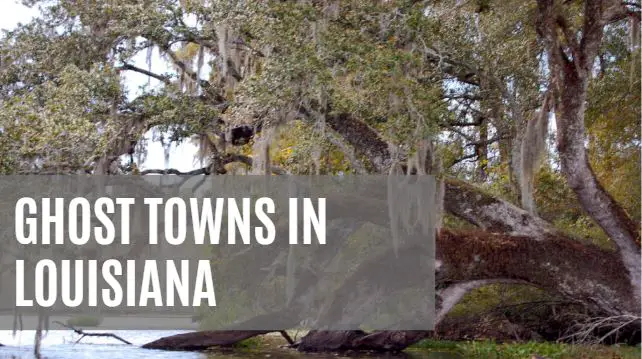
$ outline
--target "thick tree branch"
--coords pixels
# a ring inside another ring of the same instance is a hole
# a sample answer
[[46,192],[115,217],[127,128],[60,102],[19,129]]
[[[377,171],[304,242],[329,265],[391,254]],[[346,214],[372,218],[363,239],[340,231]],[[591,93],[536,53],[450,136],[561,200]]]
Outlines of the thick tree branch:
[[[544,239],[551,234],[557,232],[549,223],[538,217],[534,216],[512,204],[484,193],[475,187],[454,179],[445,179],[445,195],[444,200],[445,210],[482,228],[494,232],[500,232],[518,235],[525,235]],[[348,115],[329,116],[325,123],[345,138],[346,142],[354,146],[357,155],[369,160],[376,172],[387,173],[391,162],[388,146],[372,128]]]
[[[639,315],[639,306],[633,297],[627,279],[620,275],[622,268],[616,253],[604,251],[594,246],[582,244],[564,237],[555,237],[545,242],[535,238],[478,232],[463,232],[442,230],[437,237],[437,259],[436,278],[437,286],[443,287],[438,293],[436,324],[440,322],[455,304],[469,291],[492,283],[527,284],[554,291],[612,315]],[[428,331],[382,331],[369,334],[361,331],[311,331],[298,345],[299,351],[338,351],[355,350],[400,351],[422,339],[427,335]],[[242,340],[269,331],[231,331],[187,333],[160,339],[143,346],[147,348],[156,348],[180,350],[201,350],[211,346],[228,346]],[[365,280],[381,269],[375,259],[362,263],[345,285]],[[333,302],[334,310],[351,313],[349,306],[360,305],[366,301],[345,299]],[[288,316],[283,313],[266,314],[274,320],[274,330],[289,328],[292,324],[283,320]],[[409,247],[401,249],[407,261],[423,259],[421,251]],[[419,281],[404,284],[422,285],[421,276],[416,273],[409,280],[416,277]],[[361,299],[370,294],[360,293]]]
[[[467,292],[485,285],[497,283],[528,284],[554,291],[612,315],[626,315],[639,316],[639,307],[632,295],[628,280],[618,274],[623,270],[615,252],[606,252],[594,246],[587,246],[564,237],[556,237],[546,241],[525,237],[518,237],[477,232],[464,232],[442,231],[437,239],[437,286],[446,287],[438,292],[436,324],[440,322],[451,309]],[[400,351],[424,338],[430,332],[424,331],[382,331],[369,334],[357,331],[313,331],[303,338],[299,346],[300,351],[336,351],[355,350]],[[372,261],[356,272],[376,273],[376,261]],[[365,302],[349,300],[336,303],[337,309]],[[410,257],[420,251],[408,249],[403,257]],[[618,268],[609,268],[610,263],[616,263]]]
[[[203,167],[195,170],[183,172],[175,169],[147,169],[140,172],[141,175],[148,175],[152,174],[163,175],[176,175],[183,176],[206,175],[210,175],[213,170],[209,167]],[[252,166],[253,161],[251,157],[238,154],[226,154],[221,157],[220,162],[223,165],[237,162],[242,163],[248,166]],[[270,166],[272,173],[278,175],[283,175],[288,173],[286,171],[276,166]],[[223,172],[218,174],[224,174]]]
[[542,288],[557,292],[567,297],[583,302],[610,314],[640,314],[639,302],[634,299],[634,289],[630,285],[627,277],[620,275],[625,269],[617,253],[603,250],[595,246],[585,244],[561,235],[553,235],[544,241],[536,237],[526,236],[509,236],[501,234],[490,234],[486,232],[464,232],[442,231],[437,240],[437,259],[443,262],[437,274],[437,282],[454,282],[502,278],[524,281]]
[[452,214],[488,231],[493,232],[530,236],[539,240],[544,240],[559,232],[549,223],[508,202],[485,193],[474,186],[455,179],[447,178],[445,181],[444,209]]
[[447,126],[460,127],[479,126],[481,125],[483,121],[483,117],[478,117],[473,121],[469,122],[463,121],[451,121],[447,123]]
[[326,125],[339,134],[354,148],[358,157],[364,157],[369,161],[371,166],[376,172],[385,173],[389,168],[392,163],[387,143],[380,139],[377,133],[366,124],[355,119],[350,114],[340,114],[326,117]]
[[166,84],[167,85],[171,84],[171,81],[169,77],[164,75],[160,75],[144,69],[135,66],[127,63],[125,63],[117,69],[122,70],[127,70],[137,72],[142,74],[156,79]]
[[621,1],[603,0],[585,0],[584,21],[582,32],[582,36],[579,47],[580,47],[578,56],[576,60],[582,71],[588,74],[590,71],[594,60],[597,55],[601,42],[606,22],[605,16],[609,16],[605,12],[609,7],[616,6],[618,2],[621,7],[622,5]]

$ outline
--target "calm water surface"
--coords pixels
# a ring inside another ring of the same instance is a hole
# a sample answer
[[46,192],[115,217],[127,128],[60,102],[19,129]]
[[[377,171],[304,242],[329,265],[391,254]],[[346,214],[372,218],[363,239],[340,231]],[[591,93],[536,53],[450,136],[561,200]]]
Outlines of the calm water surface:
[[[121,336],[135,345],[125,345],[112,338],[84,337],[80,343],[76,343],[79,336],[68,330],[52,330],[47,333],[42,342],[41,357],[37,358],[33,355],[33,347],[34,331],[22,331],[13,336],[11,331],[0,331],[0,342],[6,346],[0,348],[0,359],[78,359],[84,358],[99,359],[140,359],[144,358],[167,359],[208,359],[219,358],[223,359],[252,358],[331,359],[341,358],[332,354],[302,354],[292,350],[278,348],[278,344],[273,348],[258,351],[240,350],[222,351],[209,353],[177,352],[142,349],[141,345],[164,336],[176,334],[184,331],[163,331],[159,330],[139,331],[126,330],[109,332]],[[368,356],[364,358],[454,359],[460,358],[454,354],[444,353],[412,351],[403,356]]]

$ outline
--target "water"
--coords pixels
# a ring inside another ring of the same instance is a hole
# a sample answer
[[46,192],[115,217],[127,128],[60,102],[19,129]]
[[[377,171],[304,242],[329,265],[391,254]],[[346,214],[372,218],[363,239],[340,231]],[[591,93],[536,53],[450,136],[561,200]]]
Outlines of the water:
[[[0,335],[0,342],[6,346],[0,348],[0,359],[119,359],[140,359],[144,358],[163,359],[211,359],[215,358],[226,359],[248,358],[261,359],[269,358],[314,359],[331,359],[342,358],[333,354],[304,354],[288,349],[278,348],[281,343],[280,337],[274,337],[275,345],[268,345],[268,348],[259,350],[221,350],[207,353],[189,352],[177,352],[143,349],[140,345],[165,336],[181,333],[185,331],[150,330],[146,331],[122,330],[109,331],[133,343],[133,345],[126,345],[112,338],[100,337],[85,337],[80,342],[76,343],[80,336],[68,330],[53,330],[48,332],[42,341],[41,354],[39,358],[35,357],[33,353],[33,343],[35,332],[27,330],[16,333],[15,338],[11,331],[1,330]],[[439,359],[455,359],[460,358],[454,354],[420,351],[412,351],[402,356],[381,355],[377,356],[373,355],[362,357],[367,359],[384,358]],[[101,330],[87,330],[84,332],[101,332]]]

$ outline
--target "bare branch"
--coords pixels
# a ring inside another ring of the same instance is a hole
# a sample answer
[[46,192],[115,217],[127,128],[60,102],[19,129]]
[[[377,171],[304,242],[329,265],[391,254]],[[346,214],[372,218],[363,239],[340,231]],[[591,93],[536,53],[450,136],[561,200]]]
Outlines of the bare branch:
[[63,327],[67,328],[73,331],[78,334],[82,336],[75,342],[77,343],[81,341],[85,337],[111,337],[131,346],[132,343],[115,334],[111,333],[95,333],[93,332],[89,333],[82,330],[69,325],[64,324],[58,321],[54,321],[54,323],[58,324]]
[[447,123],[448,126],[459,127],[464,127],[479,126],[481,125],[483,121],[483,117],[479,116],[472,122],[455,121],[451,121]]
[[502,139],[507,138],[507,136],[503,135],[499,135],[488,139],[477,141],[472,142],[465,145],[467,147],[473,146],[488,145],[497,142]]
[[478,156],[477,153],[471,153],[473,154],[466,155],[457,159],[456,159],[451,163],[451,167],[459,163],[467,160],[474,159],[476,160]]
[[[641,320],[640,316],[630,315],[614,315],[616,316],[600,317],[594,317],[587,320],[577,322],[571,327],[573,332],[559,339],[563,340],[572,340],[576,342],[590,344],[601,344],[604,340],[628,326]],[[599,337],[595,337],[595,333],[606,329],[610,329],[607,333]]]
[[152,174],[163,175],[179,175],[183,176],[200,175],[205,175],[209,174],[209,168],[205,167],[206,168],[202,168],[186,172],[182,172],[175,169],[150,169],[144,170],[139,173],[142,175],[148,175]]

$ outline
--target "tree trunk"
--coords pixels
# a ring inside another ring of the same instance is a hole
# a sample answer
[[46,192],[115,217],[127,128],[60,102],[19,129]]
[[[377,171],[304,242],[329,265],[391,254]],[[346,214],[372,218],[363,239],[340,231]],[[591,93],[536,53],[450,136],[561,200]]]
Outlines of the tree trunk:
[[625,265],[629,275],[631,284],[635,289],[635,295],[639,299],[641,277],[640,254],[640,238],[637,226],[623,209],[602,186],[597,179],[590,165],[584,143],[584,99],[586,95],[585,89],[580,99],[575,96],[569,96],[567,92],[572,91],[574,87],[586,88],[586,84],[577,84],[568,86],[562,99],[557,120],[558,135],[557,139],[562,171],[583,208],[590,216],[616,244],[622,261]]
[[[620,1],[608,0],[585,0],[584,23],[580,33],[581,41],[577,41],[575,31],[570,28],[563,15],[556,11],[554,0],[538,0],[538,13],[537,30],[545,44],[552,76],[551,84],[557,99],[557,147],[560,157],[561,169],[583,208],[617,246],[620,257],[625,266],[636,299],[640,302],[640,288],[641,274],[639,225],[633,222],[624,210],[600,184],[590,165],[585,145],[585,125],[584,121],[588,82],[595,58],[601,43],[604,27],[624,5]],[[559,37],[560,32],[565,34],[565,43]]]

